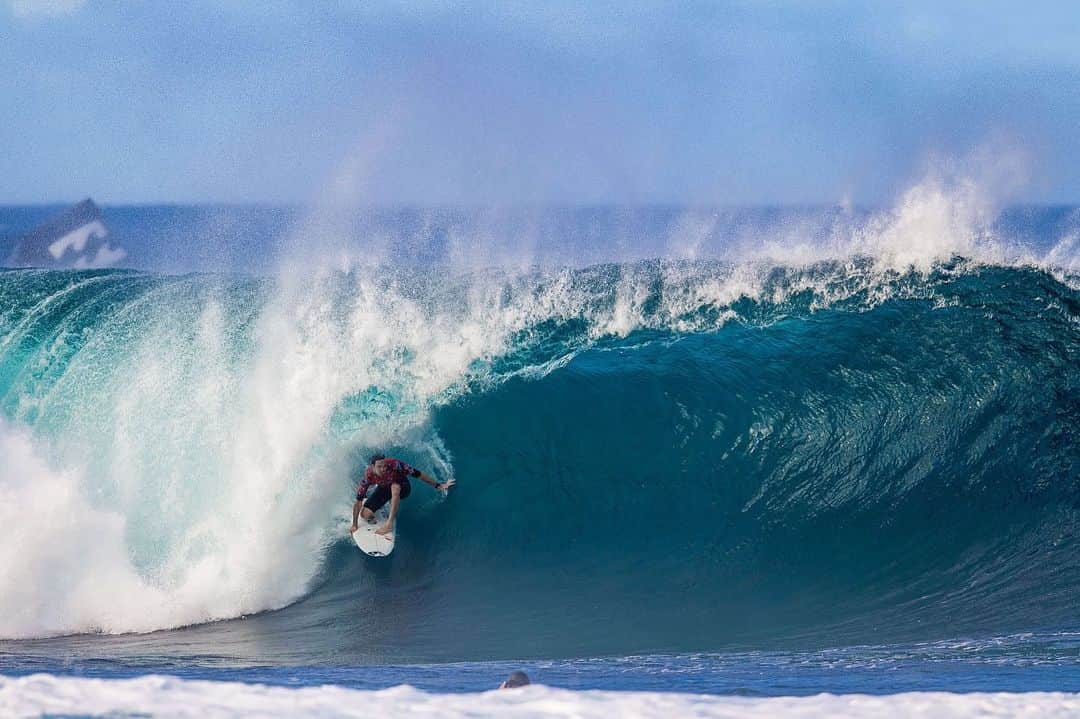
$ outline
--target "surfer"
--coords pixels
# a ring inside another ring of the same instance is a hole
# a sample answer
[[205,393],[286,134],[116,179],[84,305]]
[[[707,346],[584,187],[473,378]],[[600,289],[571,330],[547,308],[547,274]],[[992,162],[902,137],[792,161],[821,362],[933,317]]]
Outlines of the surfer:
[[529,685],[530,681],[528,677],[523,671],[518,670],[510,673],[506,680],[501,683],[499,689],[508,689],[524,687]]
[[[388,518],[385,524],[376,530],[376,534],[385,535],[392,532],[398,511],[400,500],[407,498],[411,492],[410,477],[418,478],[440,491],[447,491],[456,484],[453,478],[440,484],[432,477],[397,459],[389,458],[382,454],[375,454],[370,459],[362,480],[358,488],[354,505],[350,533],[355,533],[358,528],[358,518],[362,517],[370,522],[377,511],[390,501],[390,509]],[[370,497],[366,495],[370,486],[376,486]]]

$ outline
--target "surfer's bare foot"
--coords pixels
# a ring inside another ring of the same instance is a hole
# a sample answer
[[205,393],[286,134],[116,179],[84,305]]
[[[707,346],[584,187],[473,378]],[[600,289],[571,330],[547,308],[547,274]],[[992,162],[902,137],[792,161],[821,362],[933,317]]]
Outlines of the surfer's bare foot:
[[380,529],[375,530],[375,534],[381,535],[385,535],[393,531],[393,525],[386,524],[379,528]]
[[353,523],[350,529],[350,534],[355,533],[358,529],[358,525]]

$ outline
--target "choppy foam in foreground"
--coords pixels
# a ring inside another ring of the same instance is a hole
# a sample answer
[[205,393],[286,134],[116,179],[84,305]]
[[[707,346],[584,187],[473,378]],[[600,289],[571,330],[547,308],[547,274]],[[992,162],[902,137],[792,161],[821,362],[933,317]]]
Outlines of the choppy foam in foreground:
[[158,675],[125,680],[63,678],[41,674],[17,679],[0,678],[0,712],[7,716],[30,717],[49,715],[103,716],[230,717],[236,716],[291,717],[356,717],[420,715],[434,719],[481,716],[522,717],[676,717],[936,717],[1072,717],[1080,713],[1080,695],[1063,693],[999,693],[965,694],[918,692],[883,696],[823,694],[809,697],[752,698],[643,692],[572,691],[536,686],[514,691],[494,691],[477,694],[431,694],[405,686],[379,691],[360,691],[328,686],[294,689],[223,682],[187,681]]

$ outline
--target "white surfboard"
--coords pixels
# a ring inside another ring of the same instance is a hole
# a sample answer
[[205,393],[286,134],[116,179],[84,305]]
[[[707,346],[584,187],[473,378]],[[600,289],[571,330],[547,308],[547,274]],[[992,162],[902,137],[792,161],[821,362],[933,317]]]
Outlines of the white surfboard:
[[368,555],[375,557],[388,556],[394,550],[396,529],[385,535],[377,535],[374,531],[384,525],[389,515],[389,506],[384,506],[377,511],[371,521],[366,521],[361,517],[358,521],[358,529],[352,535],[357,546]]

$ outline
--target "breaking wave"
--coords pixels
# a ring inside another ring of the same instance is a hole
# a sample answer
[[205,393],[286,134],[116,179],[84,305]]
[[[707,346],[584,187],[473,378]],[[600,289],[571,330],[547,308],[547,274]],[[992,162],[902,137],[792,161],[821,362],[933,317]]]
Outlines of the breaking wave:
[[[214,633],[216,651],[253,654],[271,647],[297,657],[371,651],[371,639],[394,635],[380,656],[438,658],[678,651],[789,638],[920,637],[1070,624],[1080,582],[1080,285],[1069,238],[1036,255],[992,240],[973,216],[929,192],[838,242],[762,244],[734,258],[644,260],[571,268],[508,270],[385,265],[256,279],[214,275],[168,276],[124,271],[0,272],[0,518],[8,536],[0,550],[0,637],[29,638],[63,634],[145,632],[247,616],[256,639],[231,635],[230,622],[186,630]],[[399,552],[382,564],[361,558],[347,541],[352,469],[374,447],[388,450],[460,484],[446,500],[419,487],[404,508]]]

